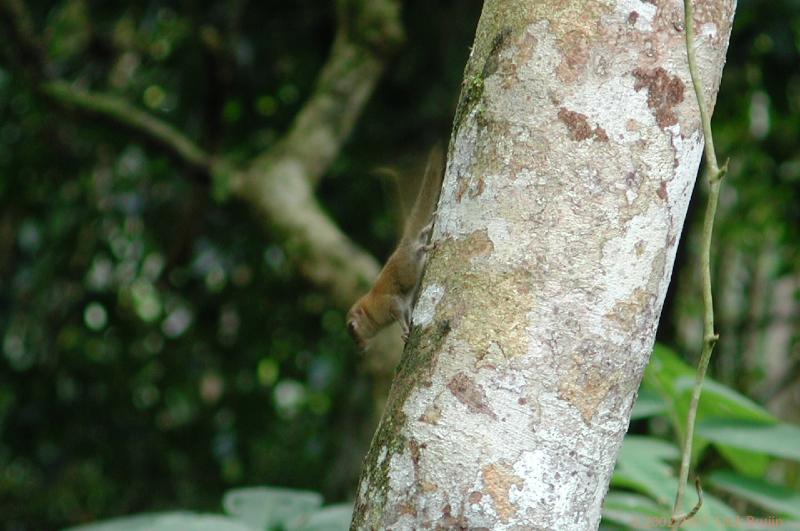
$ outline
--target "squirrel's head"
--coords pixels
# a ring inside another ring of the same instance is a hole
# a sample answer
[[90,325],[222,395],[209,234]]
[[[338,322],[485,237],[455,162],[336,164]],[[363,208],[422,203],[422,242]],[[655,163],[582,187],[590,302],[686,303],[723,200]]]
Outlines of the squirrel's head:
[[349,334],[357,345],[361,351],[366,351],[368,346],[367,342],[367,338],[372,336],[371,330],[372,330],[371,320],[360,300],[350,309],[347,315],[347,329]]

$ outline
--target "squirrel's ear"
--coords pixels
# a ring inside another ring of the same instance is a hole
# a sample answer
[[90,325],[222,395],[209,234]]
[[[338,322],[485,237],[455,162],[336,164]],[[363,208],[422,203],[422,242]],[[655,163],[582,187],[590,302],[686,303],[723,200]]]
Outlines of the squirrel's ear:
[[347,329],[348,333],[361,351],[366,351],[366,343],[359,332],[358,325],[358,320],[363,311],[359,308],[352,310],[353,316],[347,320]]

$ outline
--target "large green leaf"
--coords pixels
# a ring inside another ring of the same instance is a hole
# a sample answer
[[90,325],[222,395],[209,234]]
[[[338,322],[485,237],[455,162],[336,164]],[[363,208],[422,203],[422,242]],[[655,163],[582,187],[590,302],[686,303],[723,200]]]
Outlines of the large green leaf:
[[603,520],[625,525],[635,529],[642,529],[651,527],[651,523],[667,514],[665,507],[654,502],[649,498],[641,495],[618,491],[613,491],[608,493],[604,501],[603,510]]
[[166,512],[164,513],[150,513],[118,518],[81,526],[69,528],[63,531],[252,531],[252,528],[235,519],[219,515],[211,515],[195,514],[188,512]]
[[[685,427],[685,420],[690,400],[690,395],[679,391],[676,386],[682,378],[693,378],[694,371],[672,351],[663,345],[656,344],[645,372],[642,384],[642,389],[656,392],[662,399],[666,407],[666,412],[675,432],[679,434],[679,439],[683,438]],[[703,441],[697,441],[695,448],[696,454],[703,450]]]
[[283,526],[289,522],[305,515],[309,515],[314,512],[322,505],[323,499],[321,495],[315,492],[271,487],[253,487],[232,490],[226,493],[223,500],[224,511],[256,529],[263,530],[278,526]]
[[[711,379],[707,379],[704,383],[699,406],[699,415],[741,419],[765,422],[774,422],[778,420],[762,407],[743,395]],[[690,397],[694,383],[694,375],[690,378],[680,378],[676,384],[676,389]]]
[[727,470],[712,472],[708,477],[709,482],[717,488],[739,497],[774,513],[800,521],[800,492],[796,491],[758,479],[743,476]]
[[666,462],[678,460],[680,453],[674,445],[652,437],[636,436],[627,436],[624,440],[618,456],[616,467],[612,479],[612,485],[629,488],[648,495],[659,503],[666,506],[675,494],[674,468]]
[[[683,430],[695,380],[695,369],[687,364],[674,352],[663,345],[656,344],[643,381],[643,388],[656,391],[670,408],[674,421],[679,421],[679,433]],[[766,422],[777,422],[776,418],[760,406],[744,396],[708,377],[704,383],[698,410],[698,419],[708,416],[743,419]]]
[[[730,507],[718,499],[708,493],[704,493],[702,506],[698,512],[693,518],[682,525],[680,529],[692,529],[700,531],[723,530],[742,530],[741,517]],[[689,507],[697,502],[697,498],[693,489],[689,486],[686,496],[687,501],[686,506]]]
[[655,416],[665,414],[667,410],[667,406],[658,393],[651,389],[644,388],[639,391],[636,402],[631,414],[631,420],[636,420]]
[[[668,517],[677,488],[677,481],[674,469],[669,463],[679,460],[679,451],[673,444],[651,437],[629,436],[624,439],[618,458],[611,484],[616,487],[624,487],[646,495],[653,499],[662,510],[660,514],[664,519]],[[704,503],[697,516],[683,527],[689,529],[709,530],[716,529],[727,529],[728,523],[736,520],[737,516],[736,512],[725,504],[712,496],[704,494]],[[686,508],[692,507],[697,500],[696,494],[690,485],[685,496]],[[653,528],[661,521],[649,520],[652,525],[633,527],[635,529]],[[621,510],[618,505],[615,509]]]
[[[604,502],[603,515],[603,524],[621,524],[627,529],[638,531],[644,529],[665,529],[671,517],[671,504],[658,504],[646,497],[621,491],[612,491],[607,496]],[[699,531],[742,529],[742,520],[729,506],[712,496],[704,493],[704,503],[696,515],[680,527],[684,529],[695,529]],[[692,491],[687,493],[687,508],[697,501],[696,494]]]
[[753,422],[747,422],[725,418],[716,418],[706,420],[699,424],[697,431],[699,435],[717,444],[800,461],[800,427],[782,423],[777,424]]
[[[695,369],[687,364],[675,353],[663,345],[656,344],[643,381],[643,389],[655,391],[664,402],[668,416],[676,432],[683,438],[693,388],[695,381]],[[711,379],[705,379],[697,414],[697,422],[709,417],[721,417],[763,422],[778,422],[775,418],[760,406],[737,392]],[[765,472],[768,461],[761,456],[750,453],[742,453],[740,449],[734,452],[721,450],[723,454],[738,471],[751,475],[760,475]],[[697,459],[708,445],[708,441],[696,432],[693,447],[693,459]]]
[[762,453],[745,450],[720,444],[715,444],[716,448],[729,464],[738,472],[751,477],[760,477],[765,474],[772,459],[769,455]]

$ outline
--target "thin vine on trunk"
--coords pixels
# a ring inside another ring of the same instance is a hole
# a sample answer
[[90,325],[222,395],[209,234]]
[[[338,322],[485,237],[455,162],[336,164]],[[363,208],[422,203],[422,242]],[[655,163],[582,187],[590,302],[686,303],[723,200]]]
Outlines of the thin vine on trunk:
[[695,37],[692,0],[684,0],[685,34],[688,64],[701,119],[705,144],[706,171],[709,184],[709,193],[704,217],[700,255],[702,274],[702,294],[704,310],[704,324],[703,343],[687,419],[686,432],[683,447],[678,486],[671,519],[671,527],[674,531],[696,514],[702,504],[702,492],[699,480],[695,480],[699,502],[687,513],[681,513],[684,493],[687,484],[692,452],[692,446],[698,406],[703,384],[712,352],[720,336],[714,330],[714,315],[711,276],[711,245],[715,218],[722,179],[727,171],[727,161],[722,167],[718,165],[704,90],[700,79],[695,56],[694,41]]

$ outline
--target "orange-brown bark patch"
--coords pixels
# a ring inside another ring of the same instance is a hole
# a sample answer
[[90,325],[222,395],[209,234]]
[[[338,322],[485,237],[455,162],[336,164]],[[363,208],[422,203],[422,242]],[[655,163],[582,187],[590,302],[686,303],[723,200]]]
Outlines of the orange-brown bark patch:
[[678,76],[670,76],[665,69],[659,67],[653,70],[638,68],[632,72],[636,80],[633,88],[637,91],[647,88],[648,93],[647,104],[654,114],[658,126],[663,129],[678,123],[678,118],[673,108],[683,101],[685,86]]

